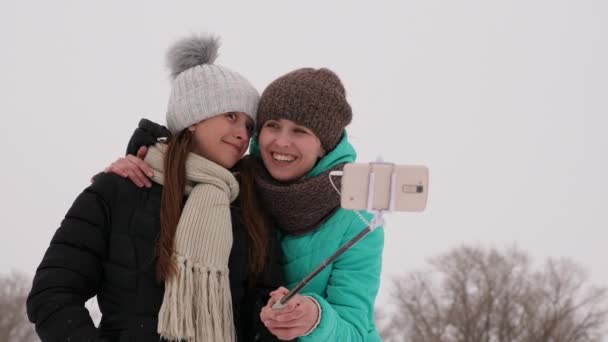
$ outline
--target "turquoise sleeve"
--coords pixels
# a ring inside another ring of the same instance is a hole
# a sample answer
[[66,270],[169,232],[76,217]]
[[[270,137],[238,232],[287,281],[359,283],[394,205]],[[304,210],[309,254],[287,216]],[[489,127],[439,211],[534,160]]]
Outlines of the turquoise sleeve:
[[[379,288],[384,238],[383,228],[378,228],[365,237],[341,256],[334,262],[325,295],[321,296],[314,293],[307,293],[303,294],[314,298],[318,302],[321,309],[321,318],[318,326],[306,336],[300,337],[298,341],[365,341],[371,329],[375,329],[373,325],[373,309],[376,296]],[[345,236],[344,243],[361,231],[364,227],[362,223],[355,221],[351,228]]]

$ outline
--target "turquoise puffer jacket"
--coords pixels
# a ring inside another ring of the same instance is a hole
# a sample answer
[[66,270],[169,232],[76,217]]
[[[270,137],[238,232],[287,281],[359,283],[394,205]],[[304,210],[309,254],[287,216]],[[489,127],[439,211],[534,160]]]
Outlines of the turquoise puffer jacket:
[[[310,296],[317,300],[321,308],[321,320],[316,329],[306,336],[300,337],[298,341],[381,341],[373,321],[373,307],[379,287],[384,239],[384,230],[380,228],[375,230],[338,258],[311,281],[302,291],[302,295]],[[284,256],[284,266],[287,288],[291,289],[320,263],[332,254],[342,245],[367,226],[354,212],[340,208],[315,231],[301,236],[281,235],[280,239]],[[306,177],[313,177],[337,164],[354,161],[356,157],[355,151],[344,136],[338,146],[322,159]],[[372,216],[368,213],[362,213],[369,222]]]

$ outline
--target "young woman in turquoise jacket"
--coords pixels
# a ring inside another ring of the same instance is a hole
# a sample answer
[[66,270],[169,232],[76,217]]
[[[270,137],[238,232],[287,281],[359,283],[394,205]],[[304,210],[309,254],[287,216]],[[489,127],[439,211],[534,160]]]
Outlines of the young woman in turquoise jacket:
[[[286,285],[272,292],[270,300],[260,313],[261,320],[274,335],[283,340],[297,338],[301,341],[381,341],[372,319],[374,303],[379,288],[384,238],[383,229],[377,229],[337,259],[317,276],[281,310],[272,310],[272,306],[312,270],[341,246],[366,227],[366,223],[354,212],[340,208],[340,196],[330,183],[329,172],[343,169],[344,163],[355,162],[356,152],[348,141],[345,127],[351,122],[352,112],[345,95],[345,90],[339,78],[330,70],[305,68],[293,71],[277,79],[268,86],[260,98],[256,131],[251,147],[251,154],[240,161],[241,178],[255,180],[251,183],[260,200],[258,207],[243,209],[260,211],[266,215],[269,223],[275,226],[282,248]],[[129,169],[129,173],[143,175],[147,167],[130,159],[121,159],[114,164],[112,171],[119,172]],[[365,219],[369,221],[372,215],[364,212]],[[339,178],[334,178],[339,187]]]
[[346,100],[344,86],[331,70],[306,68],[293,71],[272,82],[262,94],[258,111],[257,136],[254,140],[249,161],[261,203],[277,228],[284,256],[286,286],[273,292],[270,301],[261,313],[261,319],[273,334],[282,339],[299,337],[300,341],[380,341],[373,320],[373,305],[379,288],[383,242],[383,230],[376,230],[338,258],[307,285],[302,291],[302,295],[294,297],[283,310],[272,310],[271,305],[283,296],[313,269],[345,243],[366,227],[366,223],[354,212],[340,208],[340,196],[330,183],[329,172],[343,169],[344,163],[355,162],[356,152],[346,138],[345,127],[351,122],[352,114],[350,106]]

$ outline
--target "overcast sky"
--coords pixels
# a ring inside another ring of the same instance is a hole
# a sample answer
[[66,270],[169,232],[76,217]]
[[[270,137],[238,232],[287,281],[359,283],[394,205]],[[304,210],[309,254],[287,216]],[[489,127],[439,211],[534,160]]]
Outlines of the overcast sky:
[[210,32],[220,35],[223,42],[217,62],[242,73],[261,91],[273,79],[298,67],[328,67],[336,71],[344,83],[355,115],[348,131],[362,161],[372,161],[379,155],[395,163],[428,165],[431,174],[428,208],[424,213],[391,214],[387,221],[380,304],[389,300],[391,277],[423,267],[427,259],[464,243],[500,247],[516,244],[539,263],[548,257],[567,257],[585,266],[595,284],[608,285],[608,209],[608,2],[602,0],[488,1],[242,1],[185,2],[177,1],[4,1],[0,1],[0,114],[2,118],[1,145],[5,151],[0,174],[0,272],[17,269],[33,274],[57,226],[76,196],[89,184],[90,177],[123,154],[129,137],[142,116],[163,123],[170,85],[164,54],[169,44],[189,33]]

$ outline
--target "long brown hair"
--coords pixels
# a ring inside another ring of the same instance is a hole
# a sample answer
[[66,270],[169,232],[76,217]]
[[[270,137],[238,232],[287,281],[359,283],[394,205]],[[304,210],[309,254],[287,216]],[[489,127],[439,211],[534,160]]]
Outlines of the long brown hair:
[[[177,269],[172,257],[174,250],[174,243],[176,230],[182,211],[185,183],[186,185],[185,166],[188,155],[192,149],[192,133],[186,129],[173,138],[169,138],[167,142],[168,146],[163,160],[164,174],[164,184],[162,189],[160,213],[160,235],[158,245],[158,260],[156,266],[156,273],[158,281],[164,281],[176,275]],[[260,273],[263,269],[266,262],[269,235],[271,230],[269,226],[270,222],[265,217],[260,207],[254,181],[254,171],[251,158],[243,158],[234,169],[239,170],[241,215],[248,239],[248,270],[252,273]]]
[[253,163],[257,162],[252,157],[248,156],[240,160],[235,169],[239,172],[240,186],[240,192],[239,196],[241,208],[241,215],[248,237],[248,267],[250,272],[255,274],[261,272],[267,260],[268,254],[268,243],[270,235],[272,231],[271,221],[264,214],[259,203],[259,199],[255,184],[255,173]]
[[185,169],[186,161],[192,147],[192,134],[187,128],[176,136],[168,139],[167,145],[167,150],[163,158],[164,178],[164,184],[162,190],[160,212],[160,235],[158,245],[158,260],[156,266],[156,273],[158,281],[163,281],[171,278],[176,274],[177,269],[172,257],[174,250],[174,240],[177,227],[182,211],[182,206],[186,181]]

